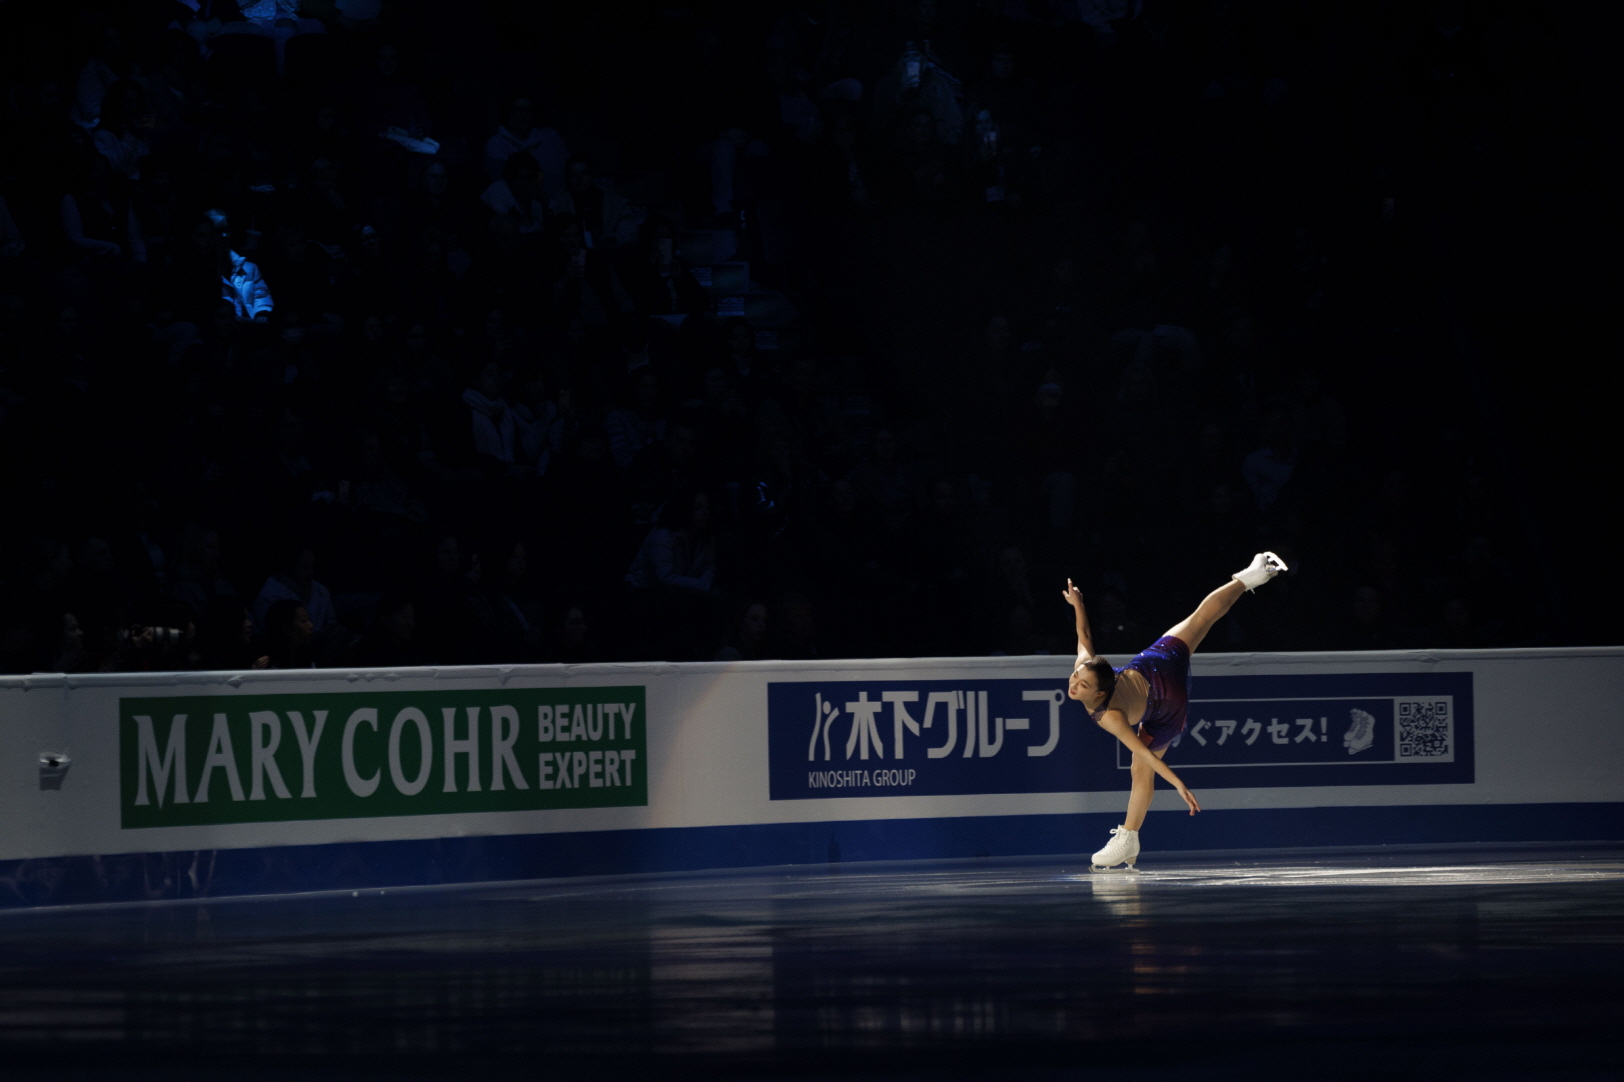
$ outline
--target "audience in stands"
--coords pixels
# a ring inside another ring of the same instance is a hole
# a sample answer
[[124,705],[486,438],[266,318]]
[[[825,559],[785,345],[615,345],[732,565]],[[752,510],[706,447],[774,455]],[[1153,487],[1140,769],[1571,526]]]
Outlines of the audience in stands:
[[[1519,574],[1531,535],[1497,497],[1503,463],[1465,436],[1461,418],[1417,413],[1366,371],[1418,368],[1438,333],[1405,290],[1426,231],[1389,226],[1408,182],[1402,146],[1345,145],[1379,126],[1374,88],[1336,84],[1265,29],[1266,9],[1040,5],[775,3],[743,20],[718,9],[644,15],[647,49],[597,49],[546,4],[496,9],[262,2],[232,5],[108,5],[59,17],[70,50],[0,44],[8,137],[0,186],[0,472],[11,510],[0,530],[0,671],[9,672],[1042,653],[1068,651],[1069,615],[1054,590],[1076,578],[1109,650],[1136,650],[1260,547],[1290,553],[1291,574],[1223,626],[1222,650],[1519,645],[1560,636],[1543,585]],[[1294,33],[1334,35],[1337,20],[1307,13]],[[1255,72],[1237,60],[1233,40],[1258,41]]]

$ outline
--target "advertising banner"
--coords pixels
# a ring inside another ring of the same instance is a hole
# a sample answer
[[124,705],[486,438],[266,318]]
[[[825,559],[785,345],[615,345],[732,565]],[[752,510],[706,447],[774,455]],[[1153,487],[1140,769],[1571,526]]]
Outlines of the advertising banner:
[[123,828],[322,819],[370,818],[448,813],[647,805],[646,696],[643,686],[534,689],[482,689],[120,698],[119,723],[120,809]]
[[[1463,784],[1475,781],[1472,673],[1379,673],[1375,674],[1309,674],[1285,676],[1196,677],[1186,730],[1167,759],[1192,789],[1289,786]],[[1131,753],[1117,743],[1116,767],[1128,770]]]
[[[1064,680],[950,680],[772,682],[768,686],[770,790],[772,800],[827,799],[840,797],[1097,791],[1124,787],[1132,754],[1067,697]],[[1185,732],[1167,759],[1192,788],[1469,783],[1474,780],[1472,676],[1471,672],[1217,676],[1195,677]]]
[[776,682],[768,684],[770,791],[772,800],[836,798],[854,796],[1061,792],[1085,788],[1088,775],[1101,775],[1114,785],[1106,746],[1081,740],[1081,727],[1096,728],[1080,705],[1066,697],[1064,681],[1004,679]]

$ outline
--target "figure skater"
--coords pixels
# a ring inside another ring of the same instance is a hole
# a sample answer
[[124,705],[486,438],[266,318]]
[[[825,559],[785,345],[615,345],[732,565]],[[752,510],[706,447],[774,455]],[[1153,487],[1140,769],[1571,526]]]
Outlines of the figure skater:
[[1132,753],[1131,792],[1124,822],[1112,831],[1113,838],[1093,856],[1092,871],[1106,871],[1124,863],[1132,871],[1140,851],[1138,833],[1151,803],[1157,773],[1175,788],[1193,815],[1201,810],[1195,797],[1163,759],[1168,749],[1185,728],[1190,686],[1190,658],[1215,622],[1242,596],[1286,569],[1284,562],[1272,552],[1263,552],[1226,584],[1208,595],[1194,612],[1119,670],[1094,653],[1090,628],[1080,591],[1069,581],[1063,597],[1074,609],[1078,642],[1077,660],[1069,684],[1069,697],[1082,702],[1095,722],[1120,740]]

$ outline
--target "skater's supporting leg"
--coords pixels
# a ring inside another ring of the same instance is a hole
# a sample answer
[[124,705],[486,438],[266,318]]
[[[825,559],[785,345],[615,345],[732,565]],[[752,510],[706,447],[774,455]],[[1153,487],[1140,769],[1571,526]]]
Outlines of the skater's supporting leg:
[[1223,586],[1211,592],[1191,615],[1167,631],[1166,635],[1178,638],[1194,653],[1211,628],[1235,603],[1246,592],[1246,588],[1238,580],[1232,580]]
[[[1131,765],[1130,772],[1132,786],[1126,814],[1122,824],[1129,830],[1138,831],[1142,826],[1153,798],[1154,790],[1155,771],[1146,758],[1136,755]],[[1167,749],[1150,753],[1161,759],[1165,754]]]

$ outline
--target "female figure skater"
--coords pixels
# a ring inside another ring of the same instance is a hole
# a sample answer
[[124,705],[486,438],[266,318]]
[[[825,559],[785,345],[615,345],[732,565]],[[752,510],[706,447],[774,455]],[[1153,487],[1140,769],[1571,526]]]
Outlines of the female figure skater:
[[1079,651],[1069,685],[1069,695],[1083,704],[1098,725],[1118,738],[1133,754],[1131,769],[1132,788],[1124,823],[1112,831],[1114,837],[1093,856],[1093,871],[1105,871],[1124,863],[1132,870],[1140,851],[1138,833],[1151,803],[1157,773],[1175,788],[1193,815],[1201,810],[1195,797],[1162,758],[1185,727],[1190,685],[1190,658],[1215,622],[1245,593],[1266,582],[1287,567],[1273,552],[1263,552],[1226,584],[1208,595],[1194,612],[1119,670],[1094,654],[1090,628],[1080,591],[1069,581],[1063,597],[1074,608]]

